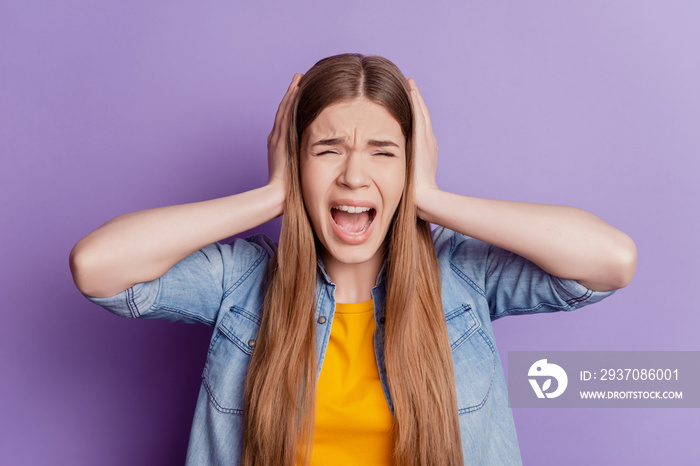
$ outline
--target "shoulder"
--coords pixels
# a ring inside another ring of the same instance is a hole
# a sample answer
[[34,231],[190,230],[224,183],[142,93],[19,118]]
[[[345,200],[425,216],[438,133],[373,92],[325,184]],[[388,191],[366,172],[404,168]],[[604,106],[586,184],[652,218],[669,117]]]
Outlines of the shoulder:
[[438,260],[442,266],[448,262],[459,268],[471,264],[472,266],[485,267],[487,258],[494,246],[476,239],[448,229],[444,227],[440,226],[432,231],[433,242]]
[[215,261],[220,258],[223,271],[224,280],[229,287],[241,280],[255,277],[262,278],[262,272],[275,254],[277,249],[277,244],[266,235],[259,234],[244,238],[236,238],[228,243],[215,243],[200,250],[199,253],[208,256],[208,260]]
[[218,245],[219,248],[223,248],[230,255],[239,258],[243,258],[247,256],[256,256],[263,255],[269,258],[273,257],[277,249],[277,244],[270,238],[262,233],[244,238],[236,238],[227,244],[216,243],[212,246]]
[[462,295],[465,293],[486,296],[486,282],[490,264],[490,256],[493,246],[487,243],[440,226],[432,232],[437,258],[440,270],[442,283],[443,299]]

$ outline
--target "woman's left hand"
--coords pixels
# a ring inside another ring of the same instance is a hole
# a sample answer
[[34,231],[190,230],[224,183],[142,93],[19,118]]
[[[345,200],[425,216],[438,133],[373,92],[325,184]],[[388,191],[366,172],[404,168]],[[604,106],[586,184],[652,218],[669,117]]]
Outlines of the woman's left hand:
[[415,201],[420,210],[421,200],[431,192],[438,189],[436,180],[438,157],[438,145],[435,137],[433,131],[429,113],[424,101],[413,79],[408,79],[408,83],[411,90],[411,96],[413,105],[414,119],[414,167]]
[[635,270],[637,253],[635,244],[627,235],[586,211],[570,207],[487,199],[450,193],[439,189],[436,183],[438,148],[427,108],[413,80],[409,78],[414,115],[414,159],[415,205],[419,218],[518,254],[533,262],[550,274],[563,278],[575,279],[588,288],[597,291],[606,291],[626,286],[631,280]]

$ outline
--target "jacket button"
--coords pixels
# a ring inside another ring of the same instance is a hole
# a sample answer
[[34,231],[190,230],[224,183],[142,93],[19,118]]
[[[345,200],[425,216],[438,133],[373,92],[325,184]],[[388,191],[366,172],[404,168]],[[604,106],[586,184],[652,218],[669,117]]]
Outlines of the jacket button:
[[326,317],[324,316],[319,316],[318,320],[316,321],[320,324],[324,324],[326,321]]
[[385,317],[381,317],[380,320],[379,318],[380,324],[384,324],[385,322]]
[[254,348],[256,343],[256,340],[255,339],[251,339],[250,341],[249,339],[248,345],[249,347]]

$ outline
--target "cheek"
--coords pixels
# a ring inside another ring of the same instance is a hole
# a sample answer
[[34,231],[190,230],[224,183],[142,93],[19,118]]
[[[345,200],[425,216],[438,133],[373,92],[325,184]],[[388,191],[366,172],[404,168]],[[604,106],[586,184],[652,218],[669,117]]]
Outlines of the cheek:
[[405,167],[402,166],[400,170],[396,170],[385,179],[385,185],[387,188],[387,197],[391,199],[394,204],[398,205],[404,190],[406,179]]
[[301,189],[304,202],[308,212],[313,217],[316,213],[318,206],[323,202],[323,191],[321,173],[319,173],[314,168],[313,164],[303,163],[300,168],[301,182]]

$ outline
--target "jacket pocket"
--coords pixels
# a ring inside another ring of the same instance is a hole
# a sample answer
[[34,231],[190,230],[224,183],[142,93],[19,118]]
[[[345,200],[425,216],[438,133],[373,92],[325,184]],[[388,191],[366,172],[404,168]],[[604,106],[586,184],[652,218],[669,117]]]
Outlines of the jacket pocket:
[[477,314],[469,304],[463,304],[446,315],[447,330],[452,352],[454,366],[457,400],[459,413],[462,414],[480,409],[487,400],[493,384],[496,366],[495,351],[494,346],[482,328],[481,322]]
[[216,327],[215,334],[211,342],[203,374],[203,383],[208,393],[210,402],[219,412],[243,415],[245,381],[258,332],[260,322],[258,316],[240,307],[232,306]]

